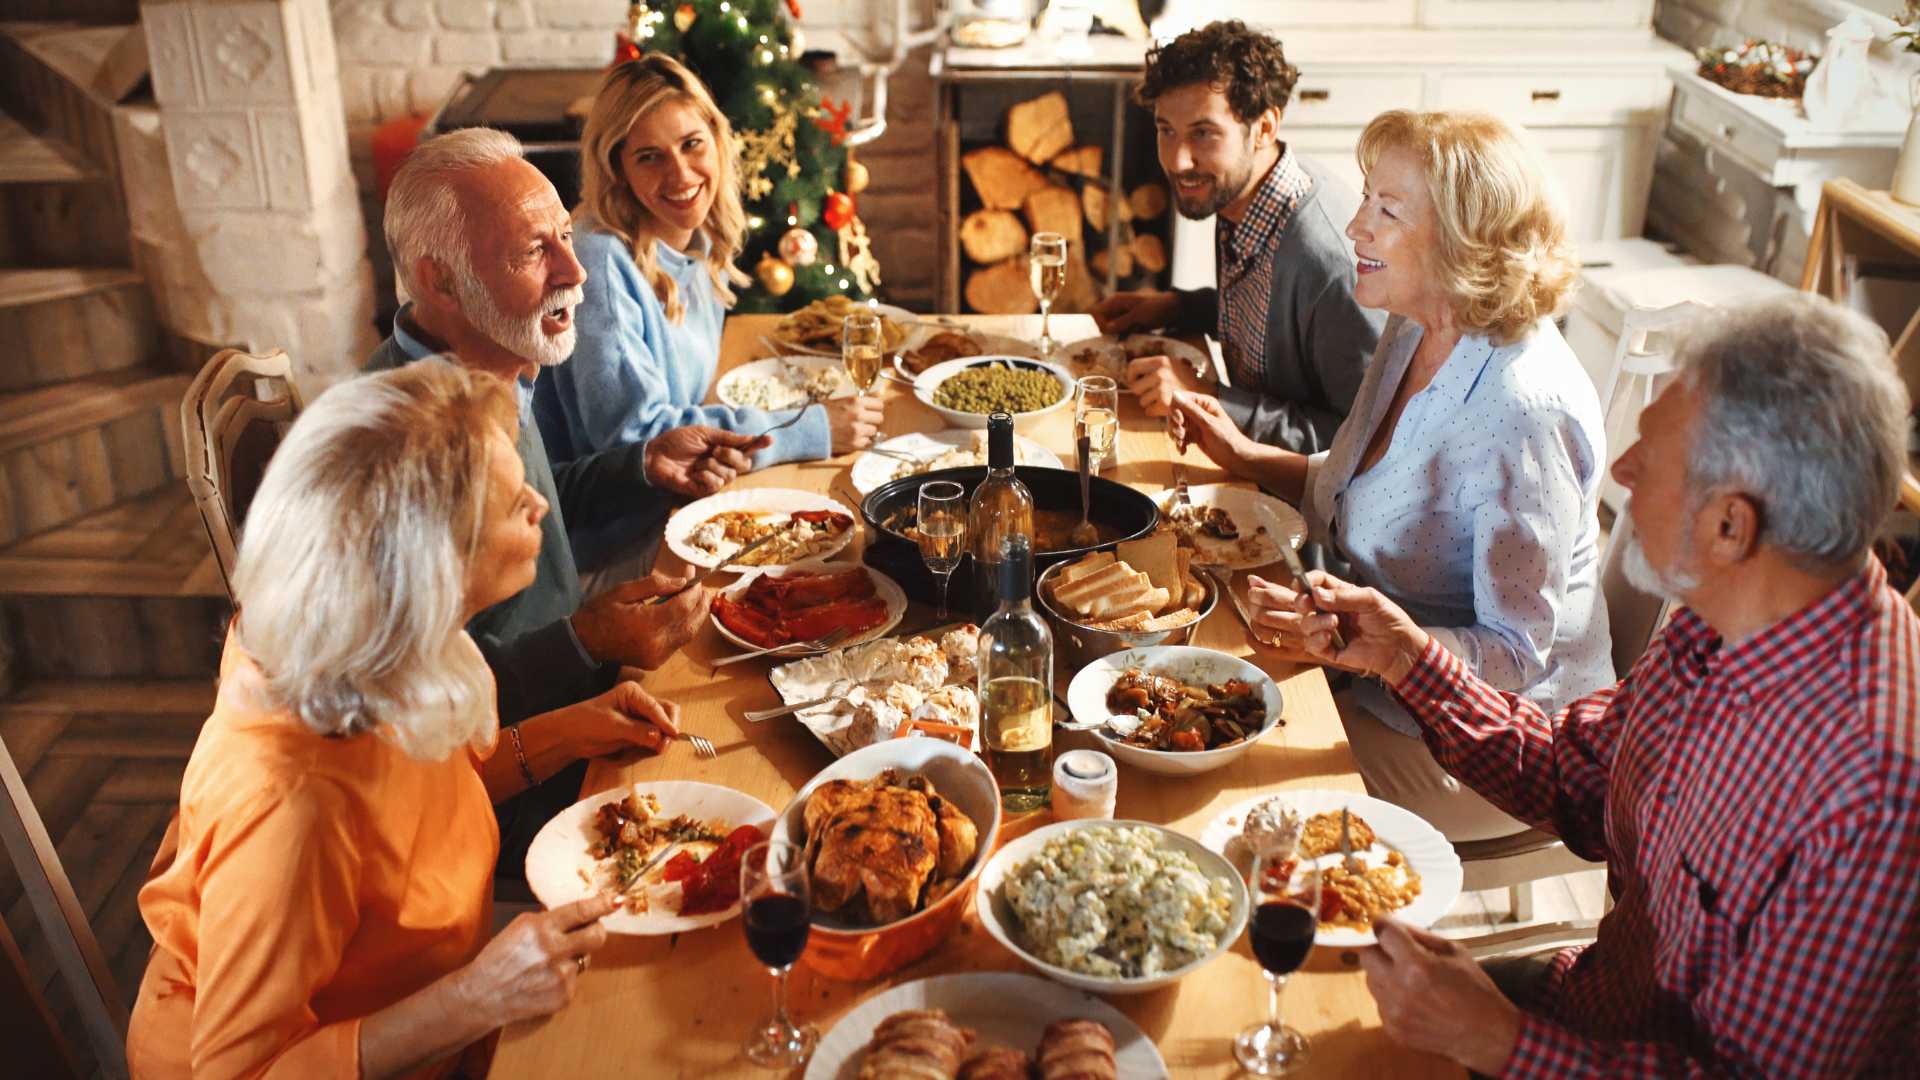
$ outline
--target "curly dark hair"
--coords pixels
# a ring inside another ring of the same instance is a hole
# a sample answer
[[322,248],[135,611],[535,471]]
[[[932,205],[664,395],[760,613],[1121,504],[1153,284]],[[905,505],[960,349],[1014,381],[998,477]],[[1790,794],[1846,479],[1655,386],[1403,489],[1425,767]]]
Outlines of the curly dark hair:
[[1156,45],[1147,53],[1144,79],[1134,93],[1135,102],[1150,109],[1163,94],[1200,82],[1224,93],[1235,118],[1247,125],[1269,108],[1285,109],[1300,72],[1287,62],[1279,39],[1252,29],[1239,20],[1227,20],[1191,30],[1163,45]]

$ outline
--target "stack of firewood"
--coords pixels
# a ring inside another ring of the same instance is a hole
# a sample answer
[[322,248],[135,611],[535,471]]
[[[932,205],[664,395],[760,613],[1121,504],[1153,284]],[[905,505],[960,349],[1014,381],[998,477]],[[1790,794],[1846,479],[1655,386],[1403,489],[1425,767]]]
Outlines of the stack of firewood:
[[[969,309],[984,313],[1031,313],[1039,309],[1028,280],[1027,251],[1031,233],[1058,232],[1069,241],[1068,275],[1054,311],[1085,311],[1101,299],[1110,262],[1118,280],[1140,271],[1156,275],[1167,267],[1165,242],[1153,232],[1135,230],[1134,223],[1155,220],[1166,211],[1168,196],[1163,183],[1149,182],[1117,196],[1103,174],[1104,149],[1097,145],[1076,145],[1066,97],[1057,91],[1013,106],[1006,117],[1006,146],[983,147],[962,154],[961,165],[983,206],[965,217],[959,227],[960,247],[974,266],[965,279],[964,294]],[[1106,244],[1110,213],[1119,216],[1118,240],[1110,249]]]

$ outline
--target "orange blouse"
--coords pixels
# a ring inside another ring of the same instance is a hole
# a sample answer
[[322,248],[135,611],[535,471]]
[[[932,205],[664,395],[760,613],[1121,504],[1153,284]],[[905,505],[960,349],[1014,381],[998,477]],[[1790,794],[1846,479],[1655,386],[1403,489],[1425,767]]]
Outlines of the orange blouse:
[[[469,962],[491,931],[491,875],[499,844],[496,821],[473,754],[459,751],[442,763],[417,761],[374,734],[339,740],[320,737],[287,713],[253,708],[234,687],[260,675],[230,632],[222,663],[221,692],[195,746],[184,777],[179,813],[138,901],[155,943],[133,1012],[127,1049],[134,1077],[358,1077],[360,1021]],[[442,1076],[456,1063],[450,1058],[419,1073]]]

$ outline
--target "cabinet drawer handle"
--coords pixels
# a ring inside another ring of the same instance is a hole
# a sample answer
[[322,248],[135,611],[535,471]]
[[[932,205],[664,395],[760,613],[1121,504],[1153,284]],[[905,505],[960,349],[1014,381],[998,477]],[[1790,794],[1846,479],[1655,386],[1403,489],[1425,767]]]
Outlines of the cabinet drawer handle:
[[1716,126],[1716,133],[1722,139],[1731,140],[1735,134],[1735,130],[1732,125],[1725,123],[1721,123]]
[[1304,89],[1299,92],[1300,100],[1308,102],[1326,102],[1330,97],[1330,91],[1325,89]]
[[1557,89],[1545,90],[1536,89],[1531,92],[1531,100],[1536,103],[1558,101],[1561,97],[1561,91]]

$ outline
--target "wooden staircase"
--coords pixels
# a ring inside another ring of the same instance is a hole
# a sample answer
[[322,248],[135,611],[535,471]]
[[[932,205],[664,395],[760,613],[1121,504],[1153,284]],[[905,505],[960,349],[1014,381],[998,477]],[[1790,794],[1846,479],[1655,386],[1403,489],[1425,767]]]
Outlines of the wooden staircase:
[[[212,702],[219,644],[228,610],[223,588],[182,474],[178,404],[192,376],[170,358],[197,354],[169,339],[156,318],[153,297],[136,269],[115,141],[114,102],[98,86],[126,26],[0,22],[0,349],[0,575],[0,730],[116,976],[119,993],[131,1004],[151,943],[137,910],[137,894],[174,808],[187,756]],[[0,861],[0,912],[84,1071],[92,1064],[50,952],[10,863]]]

